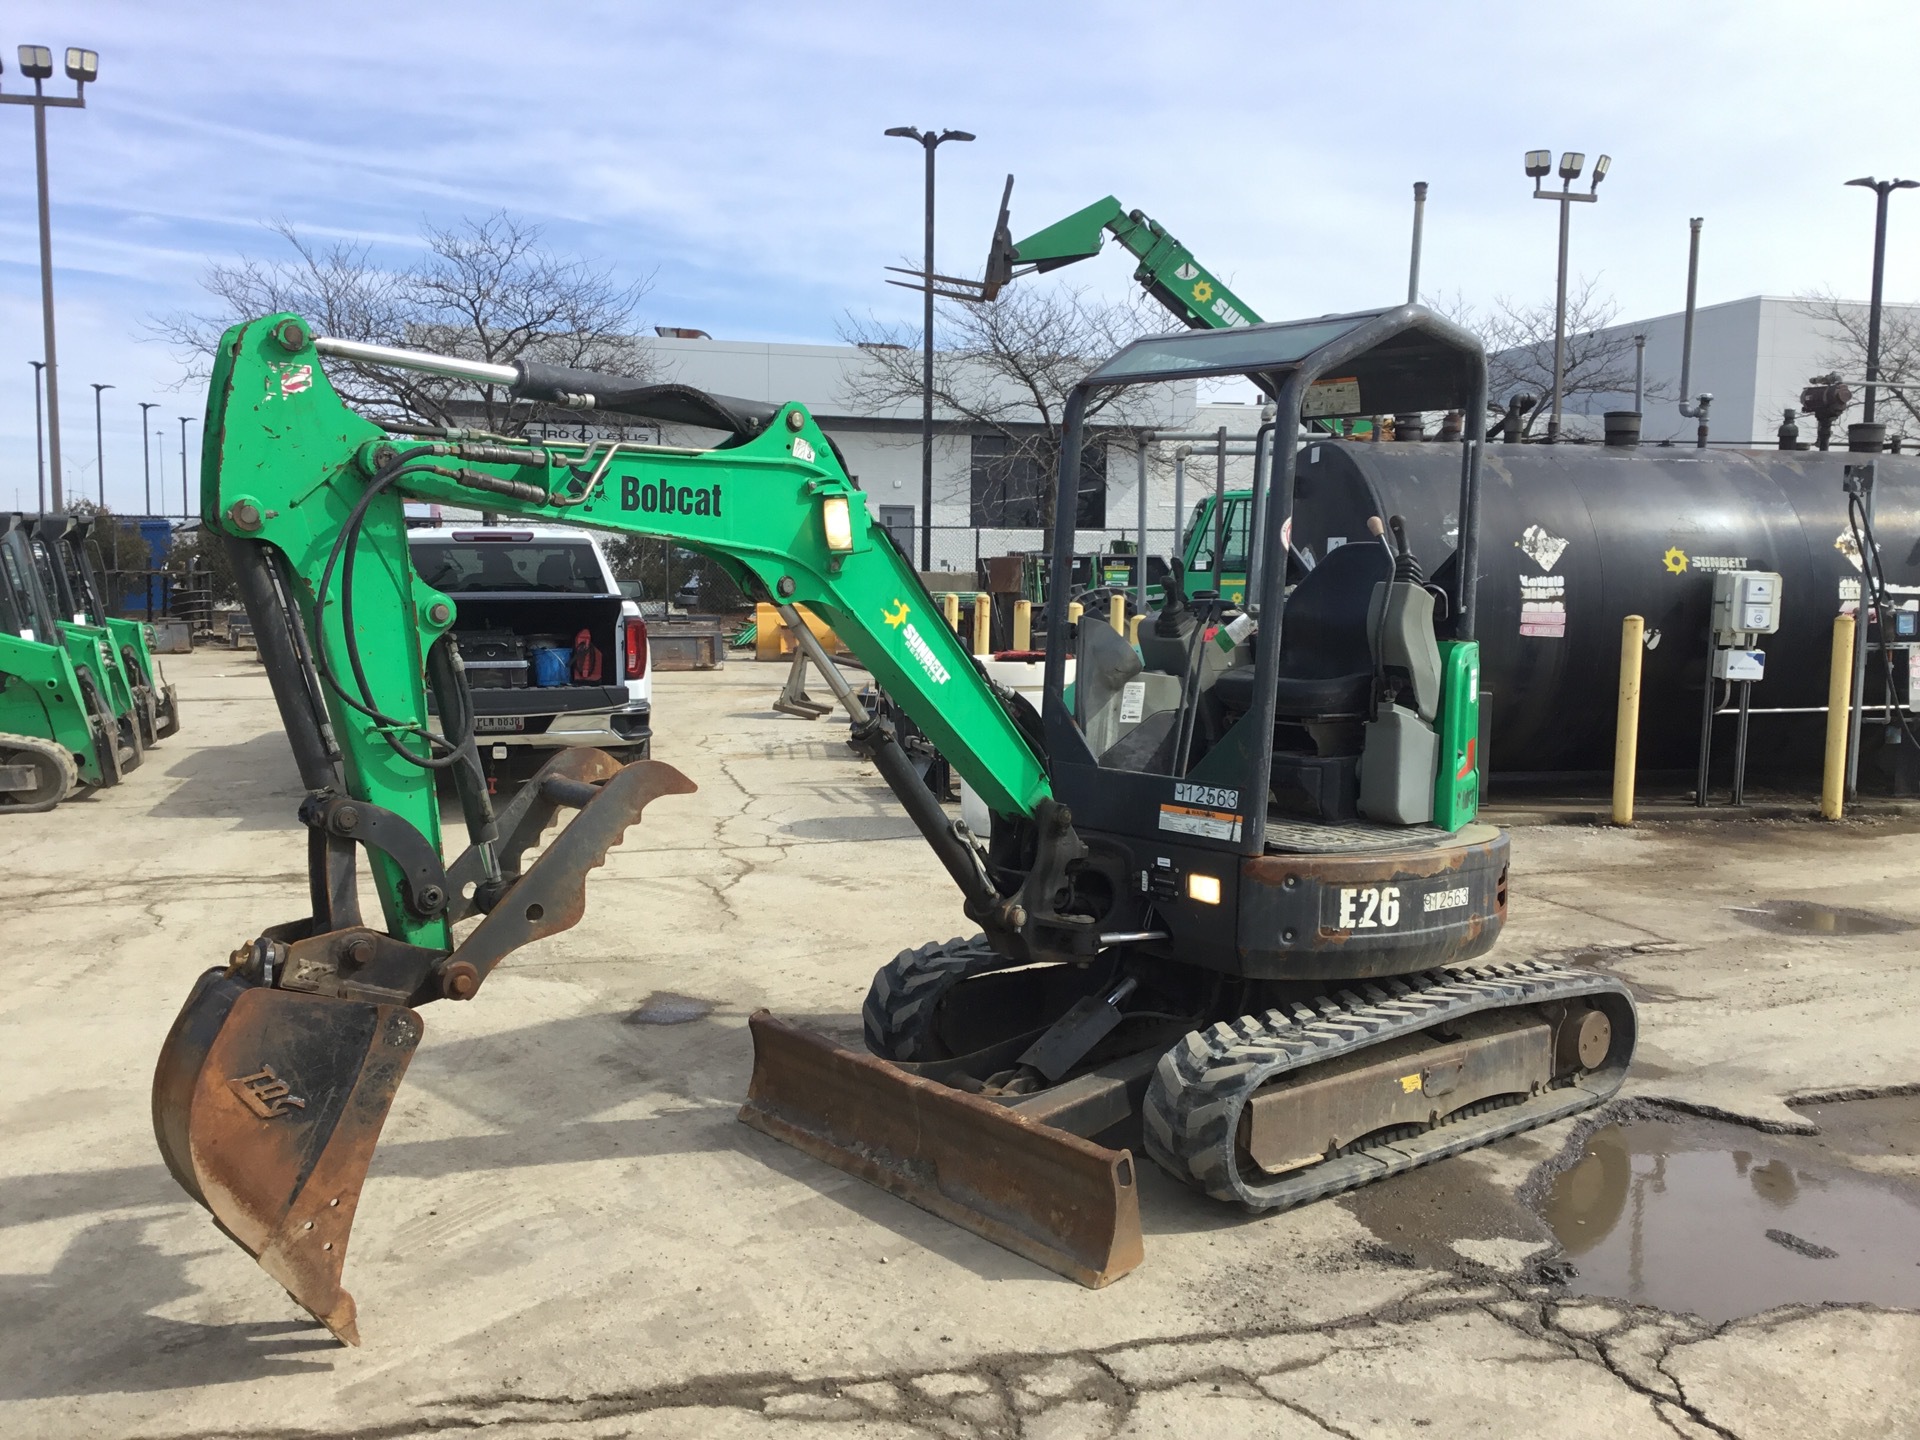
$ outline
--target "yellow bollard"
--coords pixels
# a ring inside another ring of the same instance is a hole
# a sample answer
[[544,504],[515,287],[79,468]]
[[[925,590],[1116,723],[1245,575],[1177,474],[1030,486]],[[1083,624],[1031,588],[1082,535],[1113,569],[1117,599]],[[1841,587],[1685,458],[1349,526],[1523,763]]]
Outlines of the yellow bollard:
[[1116,633],[1124,637],[1126,633],[1126,601],[1124,596],[1115,594],[1109,598],[1109,623]]
[[1078,624],[1082,617],[1085,608],[1078,602],[1073,602],[1068,605],[1067,616],[1070,624]]
[[992,616],[991,598],[981,592],[973,598],[973,654],[981,656],[991,654],[990,632]]
[[1613,785],[1612,822],[1627,827],[1633,823],[1638,727],[1645,631],[1645,619],[1637,614],[1623,618],[1622,629]]
[[1139,644],[1139,634],[1144,615],[1134,615],[1129,622],[1127,639],[1137,648]]
[[959,597],[956,592],[947,592],[942,595],[941,604],[945,620],[949,629],[958,633],[960,610]]
[[1026,651],[1032,649],[1032,602],[1023,599],[1015,602],[1013,626],[1013,648],[1017,651]]
[[1820,810],[1821,819],[1836,821],[1843,816],[1847,742],[1852,695],[1852,657],[1856,621],[1853,615],[1841,614],[1834,618],[1822,791]]

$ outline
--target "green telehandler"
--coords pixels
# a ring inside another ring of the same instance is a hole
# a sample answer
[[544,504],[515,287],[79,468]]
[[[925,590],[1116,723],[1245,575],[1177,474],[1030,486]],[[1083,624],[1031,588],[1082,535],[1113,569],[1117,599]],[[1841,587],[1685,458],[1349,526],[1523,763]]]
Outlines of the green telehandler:
[[93,669],[75,665],[72,636],[62,632],[21,525],[10,515],[0,513],[0,813],[45,811],[82,789],[116,785],[122,775],[119,727]]
[[[224,539],[304,785],[309,864],[307,913],[256,932],[196,982],[162,1048],[152,1093],[156,1138],[173,1176],[291,1295],[345,1342],[358,1343],[355,1305],[339,1282],[363,1179],[432,1001],[472,999],[505,956],[582,918],[586,877],[654,798],[694,788],[672,765],[567,749],[497,811],[476,763],[472,699],[450,636],[458,608],[410,564],[402,501],[480,506],[497,515],[662,537],[704,554],[745,590],[778,606],[852,720],[851,733],[957,886],[977,936],[908,950],[878,969],[863,1006],[864,1054],[762,1012],[749,1019],[756,1060],[741,1120],[1086,1285],[1105,1285],[1144,1258],[1131,1134],[1160,1167],[1211,1196],[1257,1210],[1305,1203],[1590,1107],[1618,1090],[1634,1047],[1635,1008],[1619,981],[1533,959],[1482,964],[1508,913],[1508,837],[1477,818],[1477,648],[1473,633],[1479,430],[1463,449],[1460,548],[1444,621],[1397,526],[1338,551],[1290,591],[1283,565],[1295,462],[1283,446],[1255,533],[1247,606],[1171,596],[1133,649],[1108,627],[1049,615],[1042,704],[992,685],[953,633],[807,411],[524,360],[507,367],[327,338],[283,313],[228,330],[213,361],[201,490],[203,523]],[[1418,306],[1138,341],[1104,363],[1072,393],[1061,454],[1079,455],[1087,399],[1102,387],[1246,374],[1275,397],[1282,434],[1296,434],[1314,382],[1331,374],[1370,411],[1482,405],[1486,360],[1474,337]],[[384,427],[342,405],[323,368],[329,357],[421,371],[527,399],[719,431],[711,449]],[[872,716],[796,615],[800,603],[825,620],[985,801],[992,823],[976,834],[930,794],[884,718]],[[442,857],[436,773],[452,774],[470,844],[451,862]],[[1062,467],[1051,543],[1062,586],[1074,552],[1074,474]],[[356,882],[364,849],[380,914],[364,915]],[[529,864],[526,857],[562,809],[576,812]]]
[[132,699],[132,708],[143,746],[149,748],[178,731],[180,724],[177,691],[167,681],[153,650],[152,628],[140,620],[110,615],[93,532],[98,520],[94,517],[55,513],[34,518],[33,534],[45,547],[55,588],[55,604],[78,623],[106,631]]

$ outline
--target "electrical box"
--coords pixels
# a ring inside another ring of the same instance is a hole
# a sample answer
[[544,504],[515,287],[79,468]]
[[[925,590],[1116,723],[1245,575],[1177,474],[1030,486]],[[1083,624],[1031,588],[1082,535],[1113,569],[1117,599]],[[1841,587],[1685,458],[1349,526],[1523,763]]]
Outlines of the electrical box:
[[1753,636],[1776,633],[1779,628],[1781,609],[1781,575],[1775,572],[1739,571],[1719,571],[1713,575],[1712,624],[1716,646],[1745,648]]
[[1765,652],[1757,649],[1719,648],[1714,652],[1713,677],[1720,680],[1753,682],[1764,679]]

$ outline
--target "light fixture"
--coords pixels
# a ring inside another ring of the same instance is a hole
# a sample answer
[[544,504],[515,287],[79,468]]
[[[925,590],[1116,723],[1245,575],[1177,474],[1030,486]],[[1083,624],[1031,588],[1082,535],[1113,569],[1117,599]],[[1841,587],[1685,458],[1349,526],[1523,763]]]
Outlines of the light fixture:
[[973,133],[960,130],[946,130],[939,135],[942,142],[951,140],[955,141],[970,142],[976,139]]
[[91,83],[97,79],[99,54],[92,50],[70,47],[65,51],[65,72],[68,78],[82,84]]
[[1539,179],[1549,174],[1552,167],[1551,152],[1547,150],[1529,150],[1525,156],[1526,174],[1531,178]]
[[44,46],[20,45],[17,51],[20,66],[25,77],[38,80],[50,78],[53,74],[51,49]]
[[887,128],[883,133],[887,137],[908,138],[918,140],[922,137],[917,127],[907,126],[900,126]]
[[1568,152],[1562,154],[1557,172],[1563,180],[1570,182],[1578,178],[1584,166],[1585,156],[1583,152]]
[[828,496],[824,499],[822,513],[826,545],[830,552],[841,553],[851,552],[854,548],[849,501],[846,496]]
[[1591,180],[1591,188],[1596,191],[1599,184],[1607,175],[1610,169],[1611,157],[1603,153],[1595,160]]
[[1221,904],[1221,883],[1219,878],[1215,876],[1189,872],[1187,886],[1189,898],[1197,902],[1212,905]]

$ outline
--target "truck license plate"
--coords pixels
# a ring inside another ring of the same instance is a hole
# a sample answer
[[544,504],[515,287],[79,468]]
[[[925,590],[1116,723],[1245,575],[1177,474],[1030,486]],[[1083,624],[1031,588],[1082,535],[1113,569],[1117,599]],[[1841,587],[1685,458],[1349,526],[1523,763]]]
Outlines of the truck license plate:
[[525,718],[520,716],[480,716],[475,718],[475,733],[514,733],[523,731],[525,727]]

